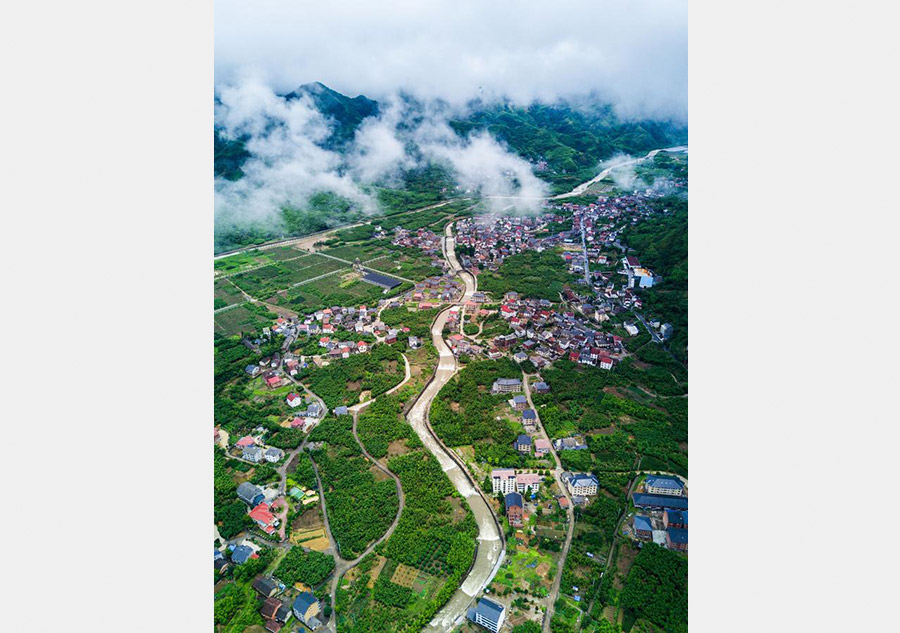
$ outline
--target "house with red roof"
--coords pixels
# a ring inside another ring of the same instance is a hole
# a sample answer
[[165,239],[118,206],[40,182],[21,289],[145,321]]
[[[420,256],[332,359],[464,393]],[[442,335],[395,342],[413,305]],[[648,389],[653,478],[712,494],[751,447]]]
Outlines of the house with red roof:
[[249,516],[268,534],[274,533],[280,521],[271,513],[269,504],[261,503],[250,511]]
[[269,388],[274,389],[280,386],[282,379],[278,376],[273,375],[266,378],[265,381]]
[[359,341],[357,344],[357,351],[361,353],[364,353],[368,351],[368,343],[364,341]]
[[252,446],[256,444],[255,438],[248,436],[244,436],[237,441],[236,444],[237,447],[242,448]]
[[292,408],[294,408],[303,404],[303,399],[298,394],[291,392],[293,393],[289,393],[286,399],[287,404]]
[[614,362],[611,358],[606,356],[602,356],[599,360],[599,366],[601,369],[610,370],[613,368]]

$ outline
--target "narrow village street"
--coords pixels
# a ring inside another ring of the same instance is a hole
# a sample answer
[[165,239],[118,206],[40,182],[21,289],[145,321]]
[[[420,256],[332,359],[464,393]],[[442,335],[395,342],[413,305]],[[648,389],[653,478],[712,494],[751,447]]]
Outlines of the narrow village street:
[[542,624],[542,632],[550,633],[550,623],[553,616],[556,600],[558,599],[563,569],[570,548],[573,535],[575,522],[574,511],[574,503],[565,484],[562,480],[563,469],[557,452],[541,421],[539,411],[533,404],[529,376],[523,372],[523,385],[529,408],[535,412],[536,421],[540,436],[550,442],[550,452],[553,457],[555,464],[553,472],[557,485],[568,501],[567,516],[567,535],[560,556],[557,570],[549,597],[547,609]]

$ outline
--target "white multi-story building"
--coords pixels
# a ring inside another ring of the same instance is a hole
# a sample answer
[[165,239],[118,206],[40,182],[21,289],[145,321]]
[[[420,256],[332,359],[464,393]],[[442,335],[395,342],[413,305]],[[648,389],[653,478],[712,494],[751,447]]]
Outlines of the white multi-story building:
[[537,493],[539,489],[541,481],[541,476],[537,473],[520,473],[515,476],[516,492],[524,493],[530,489],[532,492]]
[[648,493],[653,494],[657,494],[673,496],[684,496],[684,484],[676,477],[648,475],[645,481],[645,488]]
[[594,496],[598,493],[599,482],[595,476],[583,473],[563,473],[562,476],[571,494],[577,496]]
[[492,472],[492,487],[493,495],[502,492],[504,495],[513,492],[517,492],[517,477],[513,469],[494,469]]
[[499,632],[503,624],[506,614],[506,610],[504,606],[486,598],[481,598],[475,607],[468,609],[467,614],[467,619],[495,633]]

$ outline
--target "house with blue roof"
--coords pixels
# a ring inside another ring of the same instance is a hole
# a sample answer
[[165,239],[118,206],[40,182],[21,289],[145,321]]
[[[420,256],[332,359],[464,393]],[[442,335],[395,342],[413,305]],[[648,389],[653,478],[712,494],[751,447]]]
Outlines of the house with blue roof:
[[482,598],[478,602],[476,606],[468,609],[466,616],[468,620],[493,632],[498,633],[503,624],[506,614],[506,610],[504,606],[486,598]]
[[642,539],[652,539],[652,525],[649,517],[641,515],[635,515],[633,521],[633,525],[635,536]]
[[668,549],[679,551],[687,551],[688,547],[688,530],[682,529],[671,528],[666,530],[666,544]]
[[571,495],[576,496],[593,496],[597,494],[599,487],[599,481],[594,475],[585,473],[577,473],[565,472],[560,476],[566,484]]
[[688,510],[666,509],[664,516],[664,524],[665,528],[688,529]]
[[633,503],[636,507],[654,509],[665,509],[669,508],[683,510],[687,510],[688,506],[688,498],[676,496],[666,495],[635,493],[632,498]]
[[298,594],[293,603],[292,608],[294,615],[305,625],[313,631],[320,627],[322,623],[316,617],[320,612],[320,606],[318,601],[312,593],[307,591]]
[[648,475],[645,480],[645,489],[648,494],[658,494],[676,496],[684,496],[684,485],[682,481],[676,477],[672,476],[666,476]]
[[522,527],[524,518],[524,512],[523,499],[521,494],[517,492],[510,492],[504,496],[506,514],[509,524],[515,527]]
[[530,454],[532,445],[532,440],[530,436],[526,435],[519,435],[514,445],[514,448],[521,453],[526,454]]
[[235,546],[232,552],[231,557],[232,562],[239,565],[245,563],[254,554],[254,550],[250,547],[245,545]]

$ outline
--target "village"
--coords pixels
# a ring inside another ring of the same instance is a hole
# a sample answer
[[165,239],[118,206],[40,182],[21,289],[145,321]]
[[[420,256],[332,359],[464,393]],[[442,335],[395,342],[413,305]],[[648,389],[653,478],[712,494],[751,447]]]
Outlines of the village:
[[[662,345],[672,336],[672,325],[643,314],[642,290],[664,285],[664,279],[640,263],[620,242],[621,232],[648,214],[645,195],[637,194],[582,204],[546,202],[542,214],[522,217],[476,216],[456,220],[456,252],[462,267],[476,277],[497,273],[509,257],[531,252],[557,256],[569,279],[555,296],[525,296],[515,291],[474,290],[463,300],[465,286],[443,256],[443,237],[428,228],[385,230],[376,225],[373,237],[429,256],[434,273],[397,292],[401,279],[354,264],[361,281],[381,288],[386,296],[375,303],[320,308],[306,314],[281,314],[255,335],[242,338],[245,348],[258,352],[280,337],[280,348],[243,368],[252,393],[279,407],[279,427],[306,437],[319,425],[352,413],[351,408],[366,397],[364,392],[331,409],[309,389],[305,378],[309,373],[389,345],[408,354],[432,344],[415,315],[421,312],[428,323],[439,308],[445,310],[444,341],[462,366],[478,358],[497,361],[505,358],[523,368],[523,378],[498,378],[490,385],[489,394],[502,397],[504,413],[496,418],[519,428],[510,448],[522,463],[516,467],[492,467],[467,457],[467,466],[482,486],[507,535],[507,558],[484,593],[466,612],[467,625],[498,631],[529,621],[540,623],[551,609],[554,594],[576,606],[581,599],[578,587],[557,588],[566,558],[572,512],[588,509],[605,492],[596,474],[585,469],[559,470],[554,454],[590,449],[584,435],[549,436],[528,394],[547,397],[553,390],[539,375],[561,360],[612,373],[631,353],[628,340],[643,335]],[[300,544],[311,552],[334,552],[324,529],[326,518],[318,488],[290,478],[294,465],[270,427],[260,426],[232,441],[217,425],[214,440],[241,469],[250,467],[255,481],[240,482],[235,493],[253,527],[232,539],[219,539],[214,555],[217,574],[254,561],[261,555]],[[671,550],[687,552],[687,485],[677,495],[661,492],[660,484],[648,476],[629,492],[629,509],[620,534],[640,547],[649,541]],[[253,585],[261,600],[259,612],[268,631],[279,632],[292,618],[309,630],[333,629],[331,596],[324,589],[278,579],[269,563],[267,573],[256,576]],[[381,318],[386,310],[393,315],[388,324]],[[316,447],[303,439],[300,449]]]

